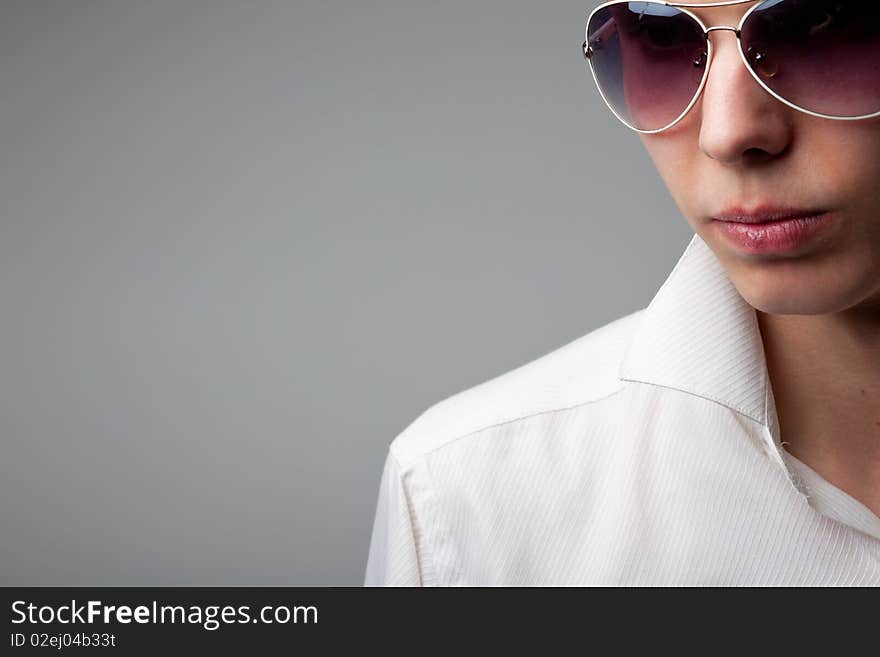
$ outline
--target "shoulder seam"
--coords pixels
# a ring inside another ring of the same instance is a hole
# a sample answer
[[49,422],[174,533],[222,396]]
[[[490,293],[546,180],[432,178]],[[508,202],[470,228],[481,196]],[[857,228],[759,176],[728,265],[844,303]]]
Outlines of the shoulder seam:
[[[395,455],[395,459],[402,469],[407,468],[420,459],[424,458],[445,447],[466,438],[490,429],[495,428],[541,415],[555,412],[571,410],[582,406],[586,406],[609,398],[618,394],[626,388],[628,382],[624,381],[621,385],[611,392],[601,396],[576,403],[569,406],[554,407],[497,422],[483,426],[452,438],[428,450],[416,454],[409,462],[405,463]],[[389,445],[389,451],[393,453],[394,449],[393,445]]]

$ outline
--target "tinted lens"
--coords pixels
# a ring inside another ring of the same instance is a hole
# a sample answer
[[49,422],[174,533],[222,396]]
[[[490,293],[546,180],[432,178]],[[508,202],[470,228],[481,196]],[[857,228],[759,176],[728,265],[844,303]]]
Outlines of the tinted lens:
[[741,33],[743,51],[749,64],[764,84],[781,97],[802,108],[821,114],[838,117],[856,117],[880,112],[880,1],[769,0],[760,4],[748,17]]
[[593,13],[587,28],[587,41],[591,50],[590,61],[596,80],[605,99],[623,120],[639,130],[658,130],[674,122],[686,110],[698,91],[705,71],[708,48],[704,33],[692,18],[678,9],[655,2],[623,2],[605,7]]

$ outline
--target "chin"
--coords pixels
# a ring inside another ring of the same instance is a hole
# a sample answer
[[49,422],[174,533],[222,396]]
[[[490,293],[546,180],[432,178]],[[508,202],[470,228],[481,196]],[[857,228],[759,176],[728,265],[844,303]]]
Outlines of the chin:
[[745,301],[757,310],[768,314],[791,315],[819,315],[841,312],[858,305],[877,291],[877,278],[869,273],[871,269],[859,258],[845,257],[844,253],[829,251],[802,257],[773,258],[743,258],[729,252],[720,245],[707,242],[715,253],[726,270],[731,281]]
[[731,279],[744,300],[756,310],[766,314],[781,315],[823,315],[841,312],[858,303],[859,295],[847,290],[832,289],[809,281],[783,281],[775,280],[762,283],[753,279],[747,283],[739,283],[732,277]]
[[828,311],[824,306],[813,304],[802,304],[788,301],[784,302],[756,302],[746,299],[746,300],[755,310],[768,315],[822,315],[834,311]]

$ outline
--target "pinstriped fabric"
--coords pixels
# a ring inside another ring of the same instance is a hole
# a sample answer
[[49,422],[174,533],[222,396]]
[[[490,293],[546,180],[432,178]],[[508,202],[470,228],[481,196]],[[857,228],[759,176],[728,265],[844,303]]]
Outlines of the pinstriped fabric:
[[799,474],[805,485],[807,493],[811,498],[814,508],[820,509],[831,517],[858,528],[865,533],[880,540],[880,519],[867,507],[828,482],[814,470],[794,456],[785,452],[786,462]]
[[642,327],[633,340],[620,366],[620,378],[675,388],[722,403],[761,423],[766,422],[764,403],[768,380],[764,365],[763,350],[754,310],[741,297],[717,259],[702,239],[695,235],[669,277],[646,309]]
[[402,586],[418,586],[423,584],[419,565],[423,560],[417,553],[417,543],[412,514],[412,507],[400,471],[399,465],[393,456],[389,455],[385,463],[379,486],[379,496],[384,502],[378,506],[370,546],[368,558],[373,568],[381,570],[389,581],[393,581]]
[[754,585],[880,586],[880,536],[872,532],[878,517],[834,486],[822,487],[790,462],[778,441],[778,425],[754,310],[740,297],[706,244],[696,235],[648,307],[609,324],[526,365],[435,404],[415,420],[391,443],[382,478],[365,578],[366,585],[637,585]]

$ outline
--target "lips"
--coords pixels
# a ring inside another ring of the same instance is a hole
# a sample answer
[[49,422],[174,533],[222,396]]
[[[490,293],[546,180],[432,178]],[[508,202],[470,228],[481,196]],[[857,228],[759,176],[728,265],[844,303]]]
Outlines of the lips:
[[[839,224],[837,213],[811,210],[797,210],[793,215],[791,210],[777,211],[764,211],[750,213],[728,212],[724,217],[711,222],[720,236],[742,253],[754,255],[765,254],[789,254],[804,253],[804,249],[816,242],[820,235],[826,234],[835,224]],[[818,211],[818,214],[805,214]]]
[[728,208],[711,218],[717,221],[747,224],[757,224],[792,219],[816,217],[825,214],[828,210],[820,208],[804,208],[789,206],[776,206],[764,205],[751,210],[736,206]]

